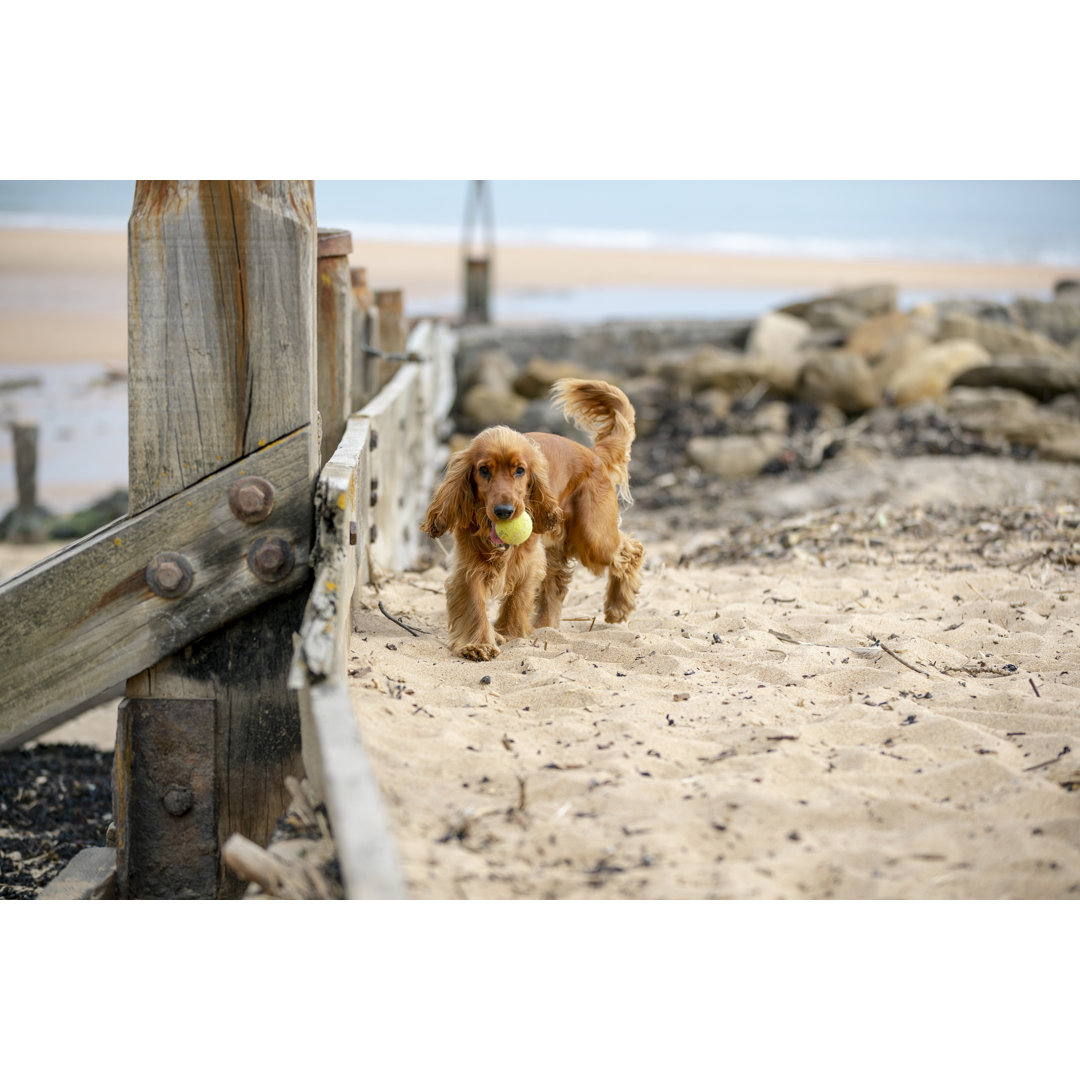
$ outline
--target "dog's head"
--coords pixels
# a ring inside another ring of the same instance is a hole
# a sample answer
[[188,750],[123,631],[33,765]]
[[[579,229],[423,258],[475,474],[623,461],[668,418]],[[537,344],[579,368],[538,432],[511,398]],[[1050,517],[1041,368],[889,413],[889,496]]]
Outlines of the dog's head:
[[558,503],[550,491],[546,461],[536,445],[519,433],[507,427],[494,427],[481,432],[466,449],[452,456],[447,466],[443,482],[435,493],[421,528],[434,537],[449,531],[469,531],[487,534],[497,522],[513,520],[527,509],[532,519],[534,533],[544,533],[556,528],[562,518]]

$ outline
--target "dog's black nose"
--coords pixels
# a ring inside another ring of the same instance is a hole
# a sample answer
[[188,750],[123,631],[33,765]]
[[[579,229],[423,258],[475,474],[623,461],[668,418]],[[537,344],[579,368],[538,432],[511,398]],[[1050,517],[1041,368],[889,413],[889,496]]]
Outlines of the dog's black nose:
[[512,504],[499,504],[494,507],[494,512],[497,518],[501,520],[507,520],[513,517],[514,512],[514,508]]

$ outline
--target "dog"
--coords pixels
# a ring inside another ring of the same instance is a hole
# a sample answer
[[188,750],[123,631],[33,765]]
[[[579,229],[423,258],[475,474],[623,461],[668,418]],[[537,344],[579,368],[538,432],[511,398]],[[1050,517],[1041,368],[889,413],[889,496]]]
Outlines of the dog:
[[[623,391],[599,380],[561,379],[552,387],[552,403],[593,440],[591,448],[555,434],[535,432],[523,434],[504,426],[488,428],[448,461],[443,480],[434,495],[420,528],[434,538],[451,531],[455,542],[453,565],[445,587],[451,652],[474,662],[493,660],[506,639],[526,636],[536,627],[557,627],[576,561],[596,575],[608,572],[603,614],[607,623],[624,622],[633,612],[640,587],[644,550],[640,541],[620,531],[619,501],[630,502],[628,466],[635,429],[635,411]],[[533,521],[533,533],[519,546],[504,544],[495,531],[496,522],[516,519],[525,510]],[[503,598],[494,627],[488,620],[487,601],[497,597]]]

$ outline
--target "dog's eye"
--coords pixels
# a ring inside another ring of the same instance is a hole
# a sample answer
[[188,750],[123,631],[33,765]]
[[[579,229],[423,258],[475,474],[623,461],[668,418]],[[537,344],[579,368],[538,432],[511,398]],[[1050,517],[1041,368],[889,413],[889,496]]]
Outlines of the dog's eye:
[[519,465],[516,469],[514,473],[515,477],[519,477],[524,476],[526,471],[524,466]]
[[482,478],[490,479],[491,475],[490,470],[486,465],[483,465],[478,468],[478,471]]

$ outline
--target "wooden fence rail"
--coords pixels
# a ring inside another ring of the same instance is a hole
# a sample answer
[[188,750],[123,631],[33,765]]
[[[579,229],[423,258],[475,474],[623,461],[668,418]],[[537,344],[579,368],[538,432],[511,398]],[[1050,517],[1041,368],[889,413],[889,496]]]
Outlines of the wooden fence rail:
[[345,676],[353,594],[374,570],[402,570],[415,557],[423,502],[435,477],[437,433],[453,399],[453,333],[425,322],[403,341],[399,296],[380,306],[347,260],[352,237],[337,230],[316,230],[312,183],[139,181],[129,228],[129,422],[131,513],[0,586],[0,747],[16,745],[46,730],[80,703],[127,678],[118,725],[114,801],[117,830],[116,885],[120,897],[235,897],[242,884],[225,870],[219,850],[234,831],[264,845],[289,800],[284,777],[305,772],[328,807],[348,897],[400,897],[405,892],[350,703]]

